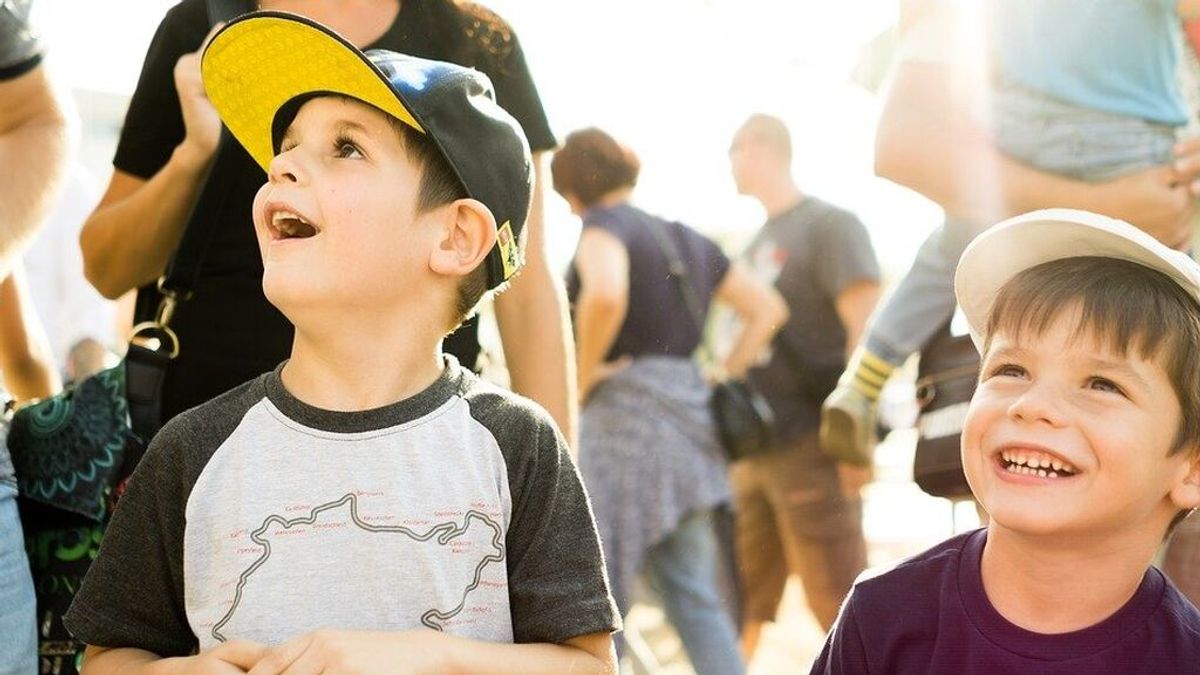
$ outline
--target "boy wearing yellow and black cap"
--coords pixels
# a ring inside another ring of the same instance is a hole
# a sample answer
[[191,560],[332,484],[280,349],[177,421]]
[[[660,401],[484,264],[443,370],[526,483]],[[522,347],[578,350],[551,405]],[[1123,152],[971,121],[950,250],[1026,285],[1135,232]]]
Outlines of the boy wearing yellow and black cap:
[[154,439],[115,515],[101,552],[65,621],[69,629],[89,645],[87,669],[103,673],[131,665],[192,667],[240,672],[616,672],[610,633],[618,628],[589,505],[562,438],[543,409],[482,382],[440,353],[440,340],[521,267],[519,238],[530,200],[531,159],[519,125],[496,105],[487,77],[457,66],[380,51],[363,53],[317,24],[283,13],[256,13],[230,23],[214,36],[203,55],[205,89],[229,130],[269,174],[254,204],[254,225],[264,260],[264,294],[297,326],[291,358],[274,371],[177,417]]

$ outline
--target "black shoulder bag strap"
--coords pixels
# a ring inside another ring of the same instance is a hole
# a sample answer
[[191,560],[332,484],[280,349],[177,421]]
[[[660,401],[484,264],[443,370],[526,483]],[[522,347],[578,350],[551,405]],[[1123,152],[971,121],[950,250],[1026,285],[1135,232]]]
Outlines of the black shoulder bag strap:
[[712,357],[704,339],[705,318],[706,312],[690,280],[690,274],[687,267],[674,242],[659,222],[649,222],[649,228],[668,263],[669,274],[674,278],[688,308],[689,313],[698,330],[700,339],[699,346],[701,353],[708,357]]
[[[180,343],[169,324],[177,304],[185,301],[191,296],[216,227],[217,219],[237,173],[232,170],[236,141],[223,126],[214,159],[203,181],[203,188],[190,214],[179,245],[157,286],[162,297],[154,319],[134,325],[125,358],[126,392],[132,430],[145,441],[149,441],[162,425],[162,388],[169,362],[179,353]],[[207,0],[209,27],[233,18],[253,8],[244,0]]]

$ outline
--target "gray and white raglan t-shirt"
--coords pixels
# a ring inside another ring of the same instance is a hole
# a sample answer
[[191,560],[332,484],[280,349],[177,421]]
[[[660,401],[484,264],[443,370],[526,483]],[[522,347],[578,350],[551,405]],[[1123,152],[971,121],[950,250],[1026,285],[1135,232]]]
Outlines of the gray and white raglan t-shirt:
[[64,622],[85,643],[109,647],[136,647],[162,655],[184,655],[236,637],[273,645],[318,628],[393,630],[427,628],[490,642],[560,642],[579,635],[616,630],[620,623],[609,592],[591,510],[577,472],[549,416],[533,403],[478,380],[450,358],[442,376],[422,393],[395,404],[364,412],[331,412],[306,405],[285,391],[277,369],[173,419],[155,438],[122,497],[95,560]]

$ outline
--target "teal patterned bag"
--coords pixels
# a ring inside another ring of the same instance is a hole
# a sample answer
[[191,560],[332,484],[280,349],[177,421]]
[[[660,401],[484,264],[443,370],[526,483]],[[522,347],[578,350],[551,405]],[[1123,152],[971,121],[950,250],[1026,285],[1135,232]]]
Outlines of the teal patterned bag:
[[95,522],[102,522],[107,512],[111,492],[121,477],[126,457],[140,441],[130,426],[126,390],[125,363],[89,377],[61,394],[20,409],[13,416],[9,432],[8,444],[22,497],[83,516]]

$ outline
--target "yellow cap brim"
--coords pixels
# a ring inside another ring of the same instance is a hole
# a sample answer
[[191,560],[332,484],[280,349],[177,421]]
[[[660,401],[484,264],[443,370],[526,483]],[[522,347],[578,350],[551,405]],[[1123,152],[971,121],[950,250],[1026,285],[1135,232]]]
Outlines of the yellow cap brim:
[[211,40],[202,56],[201,71],[206,93],[225,125],[251,156],[266,171],[274,154],[272,127],[275,116],[281,106],[300,95],[317,92],[340,94],[360,100],[375,107],[423,133],[423,128],[406,108],[383,76],[360,51],[340,36],[303,17],[277,12],[249,14],[226,25]]

